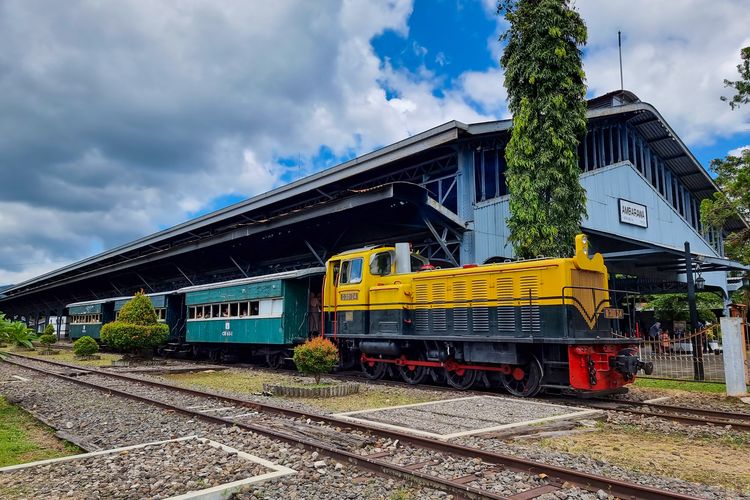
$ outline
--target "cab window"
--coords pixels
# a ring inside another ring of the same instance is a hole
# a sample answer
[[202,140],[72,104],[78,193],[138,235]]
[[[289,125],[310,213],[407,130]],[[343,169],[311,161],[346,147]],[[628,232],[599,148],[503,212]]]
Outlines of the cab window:
[[391,252],[382,252],[376,254],[371,257],[370,268],[371,275],[384,276],[391,274],[393,257]]
[[342,262],[339,283],[342,284],[351,284],[360,283],[362,279],[363,258],[358,258]]
[[362,280],[363,259],[359,258],[351,261],[349,276],[349,283],[360,283]]

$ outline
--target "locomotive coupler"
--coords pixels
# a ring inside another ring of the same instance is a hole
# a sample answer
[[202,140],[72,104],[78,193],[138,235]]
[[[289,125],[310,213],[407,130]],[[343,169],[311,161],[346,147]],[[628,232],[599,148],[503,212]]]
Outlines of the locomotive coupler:
[[609,358],[610,366],[619,372],[622,373],[626,380],[630,380],[635,377],[635,376],[640,369],[647,375],[653,374],[653,362],[644,362],[639,359],[633,350],[627,349],[623,349],[616,356]]

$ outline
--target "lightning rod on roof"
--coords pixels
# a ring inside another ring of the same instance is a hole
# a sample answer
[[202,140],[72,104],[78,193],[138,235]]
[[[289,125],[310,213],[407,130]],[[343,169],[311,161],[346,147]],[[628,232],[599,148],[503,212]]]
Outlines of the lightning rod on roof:
[[618,39],[619,61],[620,75],[621,87],[621,91],[624,91],[623,77],[622,56],[622,48],[621,35],[621,31],[618,30]]

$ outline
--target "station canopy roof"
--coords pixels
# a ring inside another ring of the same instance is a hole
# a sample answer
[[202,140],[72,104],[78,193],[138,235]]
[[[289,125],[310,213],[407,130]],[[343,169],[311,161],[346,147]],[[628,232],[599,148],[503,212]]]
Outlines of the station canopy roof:
[[[10,287],[2,291],[7,299],[66,283],[168,257],[246,234],[253,230],[271,225],[282,217],[299,216],[302,212],[317,208],[326,209],[325,204],[345,203],[344,199],[353,194],[353,190],[341,190],[340,186],[352,180],[369,176],[374,180],[386,166],[399,162],[415,161],[433,151],[446,151],[453,147],[462,139],[508,131],[512,123],[511,119],[471,124],[452,121],[333,167],[219,210],[117,247]],[[700,199],[710,196],[719,189],[710,176],[654,107],[641,101],[630,91],[617,91],[589,100],[588,121],[611,119],[629,122],[644,136],[648,143],[680,177],[688,189]],[[463,222],[430,199],[429,206],[460,228]],[[728,230],[747,227],[747,223],[738,217],[728,222]],[[311,193],[319,198],[311,202]]]

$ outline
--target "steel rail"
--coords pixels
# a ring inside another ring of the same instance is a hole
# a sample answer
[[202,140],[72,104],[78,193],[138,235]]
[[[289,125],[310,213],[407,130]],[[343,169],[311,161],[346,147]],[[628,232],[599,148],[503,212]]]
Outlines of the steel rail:
[[306,450],[319,452],[339,460],[373,472],[407,480],[418,485],[447,491],[461,498],[501,500],[512,500],[511,498],[484,491],[449,480],[436,477],[398,465],[339,449],[322,443],[253,424],[234,421],[223,417],[207,414],[140,395],[96,384],[79,378],[26,365],[5,359],[5,361],[19,367],[64,380],[86,387],[102,391],[135,401],[142,402],[209,422],[226,426],[234,426],[297,446],[301,446]]
[[[593,491],[603,490],[619,498],[693,500],[697,497],[678,493],[598,475],[477,448],[463,446],[399,431],[349,421],[332,416],[298,411],[266,403],[261,403],[145,379],[120,373],[114,373],[94,368],[92,369],[60,362],[13,354],[15,356],[32,361],[37,361],[76,370],[89,372],[153,386],[175,390],[194,395],[219,399],[257,410],[285,415],[296,418],[307,418],[339,427],[370,433],[435,451],[464,457],[479,458],[485,462],[502,465],[512,470],[534,474],[541,474]],[[108,390],[114,390],[62,375],[56,375],[62,378]],[[268,435],[272,435],[278,432],[255,426],[251,426],[253,431]],[[378,467],[392,466],[388,463],[374,460]],[[123,391],[118,391],[129,397],[142,398]],[[180,411],[195,415],[191,410],[180,409]],[[282,435],[297,442],[297,437]],[[226,425],[238,425],[233,422],[226,421]],[[19,363],[13,363],[22,367],[26,367]],[[211,417],[225,421],[221,417]],[[319,446],[313,442],[310,446]],[[403,474],[403,470],[396,473]]]
[[[586,398],[574,401],[576,405],[597,409],[622,412],[645,417],[655,417],[693,426],[706,425],[719,426],[723,427],[729,425],[736,430],[750,432],[750,414],[686,407],[676,405],[660,404],[635,401],[600,398]],[[330,377],[344,379],[348,377],[380,385],[400,387],[414,387],[408,383],[398,380],[372,380],[352,374],[353,375],[340,374],[329,374]],[[443,386],[431,385],[425,385],[424,387],[435,391],[455,392],[456,389]],[[470,394],[498,396],[494,391],[470,390]],[[552,397],[547,399],[566,404],[571,402],[569,400]],[[633,408],[625,408],[625,406],[647,408],[645,411]],[[53,364],[60,363],[50,360],[40,360]],[[149,382],[136,377],[136,379],[145,383]],[[279,411],[283,411],[282,407],[274,407]],[[513,397],[504,393],[503,397]],[[649,411],[648,408],[655,409],[659,411]],[[104,374],[115,375],[105,371]],[[30,359],[39,359],[34,357],[27,357]],[[65,362],[60,365],[65,367]],[[259,368],[272,371],[263,367]],[[67,365],[71,367],[76,365]],[[18,357],[26,357],[22,355]]]

